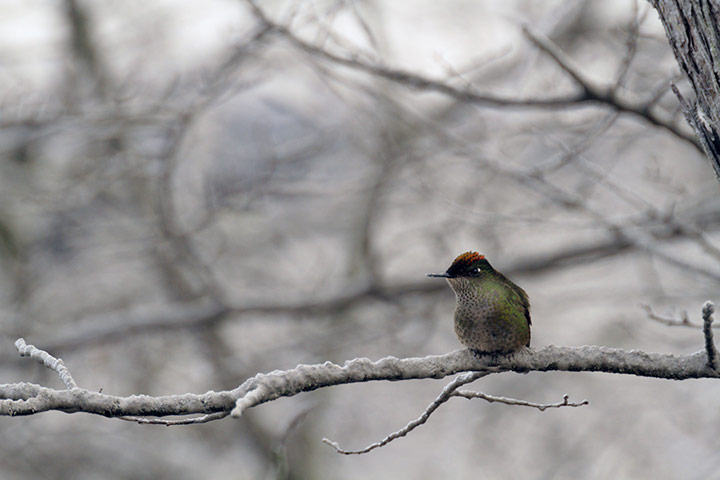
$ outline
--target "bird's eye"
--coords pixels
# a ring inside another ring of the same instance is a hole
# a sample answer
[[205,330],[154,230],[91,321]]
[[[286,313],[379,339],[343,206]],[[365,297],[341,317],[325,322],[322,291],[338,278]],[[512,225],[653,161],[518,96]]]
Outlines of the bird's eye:
[[478,267],[476,267],[471,270],[471,273],[475,275],[479,274],[480,271]]

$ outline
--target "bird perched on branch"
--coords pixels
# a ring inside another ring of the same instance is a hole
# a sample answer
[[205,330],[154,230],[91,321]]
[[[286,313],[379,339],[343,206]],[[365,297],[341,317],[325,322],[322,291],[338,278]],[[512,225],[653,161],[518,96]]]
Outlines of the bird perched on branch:
[[458,256],[444,274],[428,274],[429,277],[445,278],[456,294],[457,303],[454,318],[454,328],[460,342],[471,349],[482,352],[507,353],[516,351],[530,344],[530,327],[531,323],[529,299],[525,291],[492,267],[483,254],[470,251]]

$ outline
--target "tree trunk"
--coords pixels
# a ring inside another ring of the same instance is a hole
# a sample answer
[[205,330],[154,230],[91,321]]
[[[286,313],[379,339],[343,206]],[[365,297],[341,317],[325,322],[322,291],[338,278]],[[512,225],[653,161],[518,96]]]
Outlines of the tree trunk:
[[720,181],[720,139],[718,126],[720,121],[720,30],[718,23],[720,16],[720,3],[716,0],[651,0],[665,28],[669,43],[681,69],[687,76],[695,93],[695,101],[685,100],[678,90],[672,86],[680,101],[688,121],[696,133],[715,171],[716,175]]

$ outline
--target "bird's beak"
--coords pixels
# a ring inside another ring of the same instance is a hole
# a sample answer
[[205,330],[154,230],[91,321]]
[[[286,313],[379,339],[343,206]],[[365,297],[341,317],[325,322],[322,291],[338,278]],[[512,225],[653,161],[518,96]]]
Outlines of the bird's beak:
[[446,273],[441,273],[439,274],[427,274],[428,277],[447,278],[452,278],[452,276]]

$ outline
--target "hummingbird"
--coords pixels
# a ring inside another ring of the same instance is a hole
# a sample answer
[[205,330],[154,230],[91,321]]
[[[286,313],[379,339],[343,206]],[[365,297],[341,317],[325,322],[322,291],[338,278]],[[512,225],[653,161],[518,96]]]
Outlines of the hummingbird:
[[473,350],[486,353],[510,353],[530,345],[530,327],[531,323],[529,299],[525,291],[491,266],[485,256],[471,250],[458,256],[444,274],[428,274],[429,277],[445,278],[455,293],[457,302],[454,318],[454,330],[461,344]]

